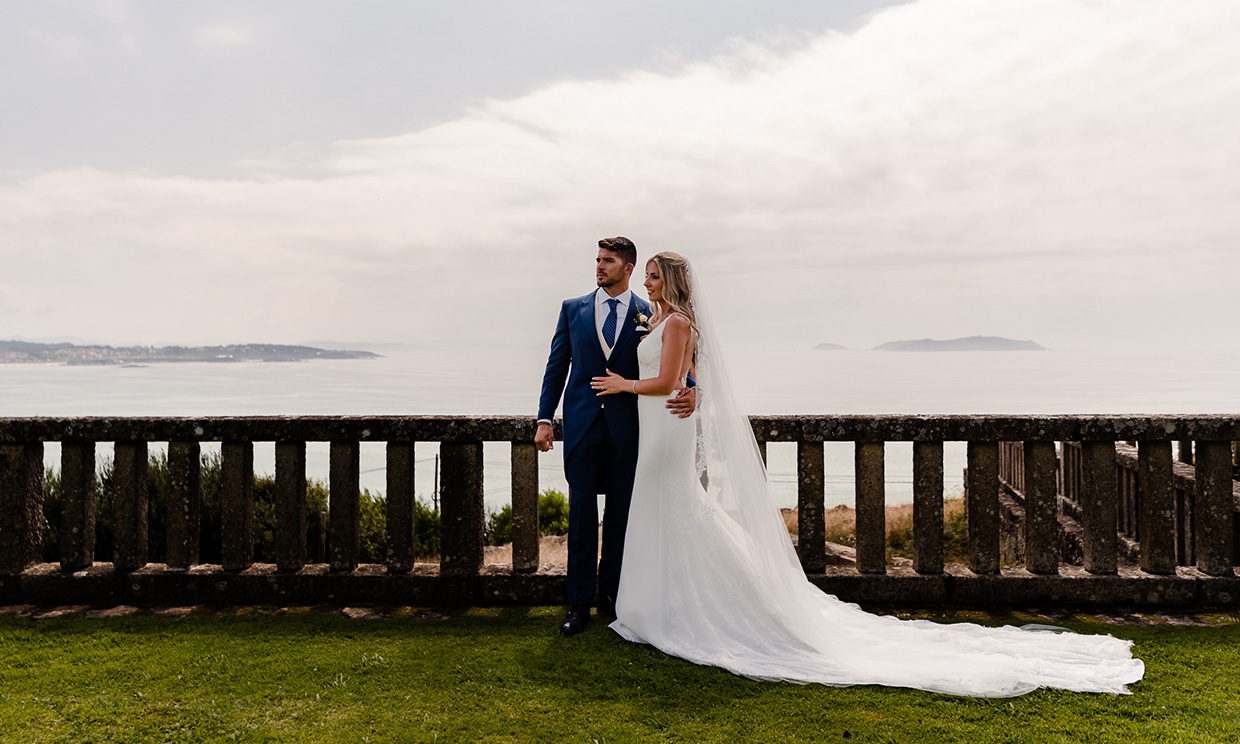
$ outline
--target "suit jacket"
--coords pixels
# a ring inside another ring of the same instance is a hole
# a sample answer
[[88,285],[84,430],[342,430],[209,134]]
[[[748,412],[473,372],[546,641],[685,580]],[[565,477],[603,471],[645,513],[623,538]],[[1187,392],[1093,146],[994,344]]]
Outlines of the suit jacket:
[[628,379],[637,379],[639,375],[636,351],[642,333],[637,332],[636,312],[651,316],[651,309],[648,303],[634,295],[626,318],[621,319],[616,342],[609,359],[604,353],[597,335],[595,317],[595,291],[584,296],[564,301],[553,338],[540,396],[538,419],[552,419],[563,394],[563,438],[566,460],[580,442],[602,406],[606,404],[606,418],[614,443],[635,458],[638,438],[637,396],[621,394],[599,397],[591,386],[591,379],[610,370]]

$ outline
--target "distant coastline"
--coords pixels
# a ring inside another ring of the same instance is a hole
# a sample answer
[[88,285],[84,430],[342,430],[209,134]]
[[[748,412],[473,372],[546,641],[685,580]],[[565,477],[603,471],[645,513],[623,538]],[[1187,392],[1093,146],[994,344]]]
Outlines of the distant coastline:
[[947,340],[926,339],[889,342],[874,348],[878,351],[907,351],[922,352],[945,351],[1045,351],[1045,347],[1030,340],[1018,340],[989,336],[974,336]]
[[186,363],[295,362],[326,359],[370,359],[382,356],[369,351],[325,349],[308,346],[269,344],[241,344],[217,346],[139,346],[117,347],[102,345],[52,344],[10,340],[0,340],[0,365],[108,365],[129,366],[153,363]]
[[[1045,351],[1046,348],[1031,340],[1019,340],[990,336],[972,336],[948,340],[928,339],[893,341],[884,343],[871,349],[873,351],[929,352],[948,351]],[[848,350],[848,347],[833,343],[819,343],[812,350]]]

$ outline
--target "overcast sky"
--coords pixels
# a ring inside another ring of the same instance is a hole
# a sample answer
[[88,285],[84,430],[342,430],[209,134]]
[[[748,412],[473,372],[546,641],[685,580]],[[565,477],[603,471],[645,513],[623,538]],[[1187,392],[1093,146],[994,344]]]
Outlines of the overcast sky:
[[1240,3],[1227,0],[991,0],[691,2],[213,2],[0,0],[0,338],[73,339],[109,343],[299,342],[324,338],[415,343],[460,338],[487,343],[547,344],[561,299],[590,291],[596,239],[623,233],[643,254],[676,249],[696,262],[732,339],[799,349],[825,340],[860,348],[904,338],[1002,335],[1069,349],[1145,342],[1168,349],[1240,342],[1240,43]]

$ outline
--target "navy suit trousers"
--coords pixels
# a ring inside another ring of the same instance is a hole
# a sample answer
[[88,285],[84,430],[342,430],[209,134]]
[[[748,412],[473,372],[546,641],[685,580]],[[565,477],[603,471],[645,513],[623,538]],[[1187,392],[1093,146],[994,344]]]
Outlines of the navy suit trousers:
[[[618,591],[625,535],[635,473],[636,447],[619,448],[614,441],[606,421],[606,408],[599,411],[583,439],[565,461],[565,473],[570,489],[567,583],[569,603],[573,605],[593,605],[596,581],[600,595],[614,598]],[[605,496],[602,537],[603,552],[599,558],[598,545],[598,497],[601,493]]]

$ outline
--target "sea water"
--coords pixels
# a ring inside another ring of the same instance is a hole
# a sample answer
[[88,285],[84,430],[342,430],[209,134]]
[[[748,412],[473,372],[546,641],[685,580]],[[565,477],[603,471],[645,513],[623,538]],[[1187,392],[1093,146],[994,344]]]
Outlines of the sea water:
[[[931,352],[822,351],[755,347],[729,350],[738,397],[752,414],[1240,414],[1240,351],[1182,354],[1139,351]],[[382,358],[281,363],[183,363],[140,366],[0,366],[0,416],[455,415],[535,415],[546,351],[542,346],[464,345],[451,347],[413,345],[381,348]],[[796,504],[796,459],[794,443],[768,444],[768,469],[773,499],[782,507]],[[827,443],[826,506],[854,501],[852,444]],[[886,444],[886,491],[888,504],[909,503],[912,491],[911,444]],[[509,501],[509,444],[486,444],[484,486],[488,509],[494,510]],[[361,485],[377,495],[385,490],[384,444],[361,444]],[[416,445],[415,489],[429,503],[435,494],[436,443]],[[945,444],[945,490],[949,496],[960,493],[965,454],[963,442]],[[540,487],[566,490],[559,447],[539,456]],[[307,476],[327,480],[328,444],[311,442],[307,447]],[[255,472],[274,471],[274,444],[255,445]],[[60,448],[52,442],[45,449],[48,465],[58,466]],[[99,458],[110,457],[110,447],[100,445]]]

